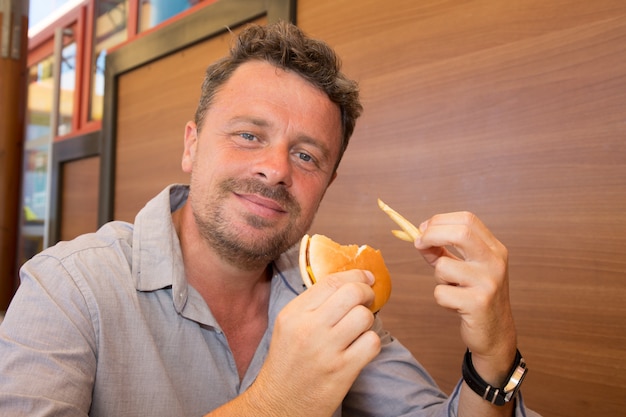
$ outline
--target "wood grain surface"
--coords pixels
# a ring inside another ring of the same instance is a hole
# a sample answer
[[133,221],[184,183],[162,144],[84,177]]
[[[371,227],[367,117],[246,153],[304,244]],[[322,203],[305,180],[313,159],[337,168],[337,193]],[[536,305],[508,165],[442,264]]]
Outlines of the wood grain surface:
[[59,236],[61,240],[70,240],[84,233],[94,232],[97,228],[98,200],[98,183],[100,158],[96,156],[64,162],[61,166],[61,194],[60,227]]

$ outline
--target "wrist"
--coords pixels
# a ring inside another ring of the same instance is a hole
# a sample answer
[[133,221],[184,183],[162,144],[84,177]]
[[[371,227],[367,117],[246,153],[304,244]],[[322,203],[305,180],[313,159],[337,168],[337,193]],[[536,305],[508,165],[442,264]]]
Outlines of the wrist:
[[464,381],[474,392],[485,400],[491,403],[499,406],[504,405],[514,399],[519,391],[524,378],[528,370],[526,364],[519,351],[516,348],[516,354],[511,366],[509,361],[509,369],[503,379],[496,383],[491,383],[483,378],[478,372],[474,366],[472,359],[472,354],[469,349],[466,352],[463,363],[462,372]]
[[498,350],[487,355],[478,353],[469,349],[466,350],[471,352],[471,363],[476,371],[485,381],[494,386],[498,386],[506,382],[511,370],[511,367],[515,360],[517,352],[517,346],[513,345]]

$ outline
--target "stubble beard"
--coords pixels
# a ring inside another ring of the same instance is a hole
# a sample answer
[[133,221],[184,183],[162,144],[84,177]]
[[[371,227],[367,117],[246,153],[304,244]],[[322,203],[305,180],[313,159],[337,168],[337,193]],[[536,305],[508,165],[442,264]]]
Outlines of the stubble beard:
[[[196,224],[202,237],[217,253],[221,257],[232,265],[244,270],[252,270],[266,267],[272,261],[276,259],[284,252],[297,242],[310,226],[313,219],[305,220],[304,224],[299,224],[301,208],[293,196],[282,186],[270,187],[254,179],[236,179],[230,178],[219,183],[217,195],[207,203],[203,203],[202,199],[191,198],[192,208]],[[261,237],[251,240],[249,236],[243,236],[241,231],[234,227],[229,220],[229,216],[221,202],[235,192],[257,194],[276,201],[288,211],[290,219],[287,226],[280,229],[272,226],[271,222],[259,216],[249,215],[244,219],[247,224],[255,229],[267,232],[261,234]]]

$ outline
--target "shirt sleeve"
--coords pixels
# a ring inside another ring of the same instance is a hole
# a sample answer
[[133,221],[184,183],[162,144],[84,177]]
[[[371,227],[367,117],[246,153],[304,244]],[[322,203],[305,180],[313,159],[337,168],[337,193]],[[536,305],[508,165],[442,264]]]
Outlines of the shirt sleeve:
[[21,283],[0,327],[0,415],[21,416],[87,416],[91,403],[91,395],[96,369],[96,337],[87,301],[79,286],[56,259],[45,255],[38,255],[26,264],[20,272]]
[[[346,417],[367,416],[390,417],[457,417],[461,380],[449,396],[442,392],[434,380],[425,369],[400,342],[383,329],[381,321],[378,317],[374,325],[374,330],[381,336],[382,346],[380,354],[369,364],[364,368],[342,404],[342,415]],[[516,403],[515,417],[540,417],[535,413],[526,409],[520,395]]]

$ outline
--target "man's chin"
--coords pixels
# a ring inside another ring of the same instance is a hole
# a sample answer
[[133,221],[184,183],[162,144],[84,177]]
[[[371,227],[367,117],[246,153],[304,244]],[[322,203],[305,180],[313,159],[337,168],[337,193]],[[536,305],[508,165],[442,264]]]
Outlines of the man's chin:
[[249,227],[235,234],[224,235],[218,236],[214,235],[211,240],[212,245],[219,255],[233,265],[245,269],[257,269],[265,266],[277,258],[292,246],[298,240],[297,236],[293,236],[289,233],[275,233],[268,235],[267,230],[261,230]]

